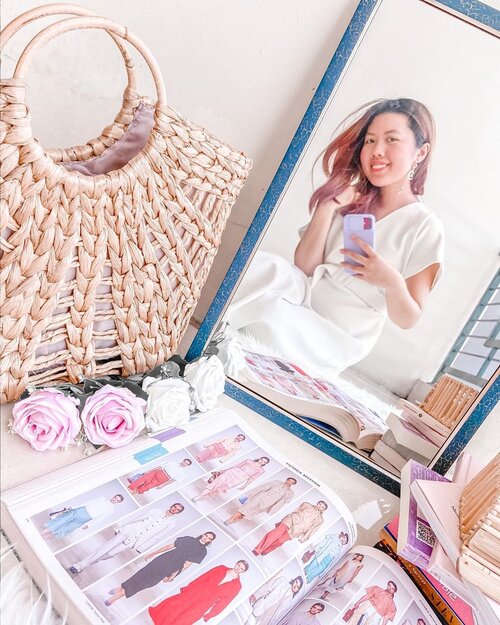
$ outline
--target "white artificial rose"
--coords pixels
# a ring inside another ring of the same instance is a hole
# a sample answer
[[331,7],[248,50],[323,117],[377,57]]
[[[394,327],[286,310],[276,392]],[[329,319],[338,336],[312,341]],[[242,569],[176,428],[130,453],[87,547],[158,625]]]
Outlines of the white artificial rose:
[[243,350],[237,338],[233,335],[226,335],[216,346],[218,350],[218,355],[224,366],[225,374],[231,377],[236,377],[239,372],[246,366],[246,363]]
[[193,390],[193,398],[197,410],[204,412],[209,410],[216,406],[218,398],[224,391],[225,378],[224,371],[224,367],[221,361],[215,354],[211,356],[205,356],[196,361],[187,365],[184,373],[184,377],[190,384]]
[[147,390],[150,385],[158,380],[159,379],[151,376],[146,376],[142,382],[142,388],[144,391],[148,391]]
[[147,385],[148,397],[146,415],[146,427],[151,431],[158,431],[171,427],[186,424],[190,418],[191,395],[189,383],[179,378],[167,378],[155,381]]

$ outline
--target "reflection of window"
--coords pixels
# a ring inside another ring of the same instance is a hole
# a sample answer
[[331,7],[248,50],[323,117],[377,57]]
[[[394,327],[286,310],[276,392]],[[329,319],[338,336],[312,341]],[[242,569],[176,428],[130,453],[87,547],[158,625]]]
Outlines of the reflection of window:
[[462,330],[446,359],[436,376],[434,382],[444,373],[448,373],[467,382],[482,387],[494,373],[500,362],[500,272],[498,272],[481,299],[479,304]]

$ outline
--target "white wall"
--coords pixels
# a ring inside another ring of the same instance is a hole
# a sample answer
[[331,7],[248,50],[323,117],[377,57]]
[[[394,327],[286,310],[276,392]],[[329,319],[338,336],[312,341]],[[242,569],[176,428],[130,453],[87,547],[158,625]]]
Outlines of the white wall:
[[[171,0],[141,2],[130,0],[80,0],[80,4],[126,25],[146,42],[155,55],[163,72],[170,104],[192,120],[206,127],[254,159],[254,170],[234,209],[220,250],[196,313],[198,319],[202,318],[263,196],[358,3],[354,0]],[[35,136],[47,147],[78,144],[94,136],[112,120],[119,106],[124,80],[120,57],[105,34],[93,32],[67,34],[50,43],[42,50],[30,69],[28,100],[32,110]],[[22,47],[39,28],[36,24],[28,27],[9,43],[2,74],[8,75]],[[28,0],[3,0],[1,7],[2,26],[20,12],[41,4]],[[145,72],[140,72],[145,84],[153,95],[152,85]],[[419,54],[427,54],[424,35]],[[500,0],[489,1],[500,8]]]

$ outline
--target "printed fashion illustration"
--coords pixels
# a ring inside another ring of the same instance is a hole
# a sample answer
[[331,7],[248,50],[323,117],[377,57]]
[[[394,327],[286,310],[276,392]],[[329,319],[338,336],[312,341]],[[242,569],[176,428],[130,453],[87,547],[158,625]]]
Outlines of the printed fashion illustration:
[[183,512],[184,506],[180,503],[174,503],[167,509],[156,508],[150,509],[148,513],[131,521],[115,526],[115,536],[74,564],[69,569],[72,574],[77,574],[88,567],[92,566],[99,562],[113,558],[124,551],[129,550],[139,553],[143,553],[156,546],[161,539],[172,532],[176,524],[175,516]]
[[247,459],[231,467],[212,472],[211,476],[208,480],[207,486],[200,495],[196,496],[191,500],[198,501],[216,495],[226,493],[229,489],[237,487],[242,491],[253,481],[265,473],[264,467],[269,463],[269,458],[265,457],[261,457],[253,460]]
[[171,461],[149,470],[146,472],[134,475],[128,479],[129,483],[128,488],[133,493],[143,494],[152,489],[160,489],[178,480],[182,477],[182,471],[191,465],[192,461],[186,458],[179,463]]
[[194,563],[199,564],[203,561],[207,554],[207,549],[216,538],[215,532],[206,532],[197,537],[187,536],[179,537],[172,543],[160,548],[146,556],[144,561],[151,561],[130,577],[121,583],[119,587],[113,588],[109,592],[112,596],[104,602],[108,607],[123,597],[128,598],[147,588],[151,588],[161,582],[169,583]]
[[256,556],[264,556],[270,553],[282,545],[286,542],[297,538],[299,542],[305,542],[317,531],[324,521],[323,517],[323,513],[328,507],[327,503],[323,501],[318,501],[315,505],[305,502],[301,504],[293,511],[285,516],[281,521],[276,524],[275,528],[266,533],[261,540],[252,551]]
[[251,490],[239,497],[240,506],[236,512],[223,523],[229,525],[245,519],[253,519],[261,513],[273,514],[292,500],[294,495],[293,488],[298,481],[293,477],[288,477],[285,481],[273,480],[265,483]]
[[40,533],[44,537],[51,537],[62,538],[67,536],[78,529],[88,530],[97,520],[101,520],[113,514],[115,510],[115,506],[123,502],[124,498],[122,494],[116,494],[110,498],[102,497],[89,501],[82,505],[74,508],[70,507],[66,507],[58,511],[49,512],[50,520],[43,524],[45,529]]
[[348,625],[388,625],[388,623],[393,622],[396,615],[396,606],[394,600],[394,596],[397,591],[397,586],[395,582],[390,580],[385,589],[378,586],[371,586],[366,588],[366,592],[354,605],[351,609],[350,618],[346,619],[347,613],[344,617]]
[[240,451],[242,442],[245,440],[246,436],[241,433],[232,438],[228,437],[221,439],[221,440],[204,445],[204,449],[196,455],[196,460],[199,462],[205,462],[211,460],[217,459],[222,463],[235,454]]
[[240,576],[248,570],[249,566],[246,561],[240,560],[231,568],[224,565],[216,566],[198,577],[182,588],[179,593],[164,600],[157,605],[149,608],[149,613],[154,625],[192,625],[201,619],[206,622],[218,615],[225,609],[238,594],[242,588]]
[[249,602],[252,608],[252,611],[246,622],[246,625],[267,625],[285,611],[285,608],[289,607],[292,601],[303,586],[303,578],[300,576],[288,580],[285,576],[281,575],[270,580],[249,597]]
[[330,566],[334,562],[340,559],[343,551],[349,540],[348,534],[341,531],[338,535],[328,534],[314,547],[312,551],[305,554],[308,558],[302,559],[307,563],[304,570],[308,584],[311,583],[317,578],[321,576]]
[[325,589],[321,597],[323,599],[328,599],[330,593],[342,590],[346,585],[351,583],[361,571],[363,567],[364,554],[355,553],[337,569],[333,573],[325,578],[321,585]]
[[317,614],[321,614],[325,608],[324,604],[320,603],[315,603],[306,611],[304,611],[299,608],[296,609],[291,617],[285,621],[282,625],[321,625],[321,624],[317,617]]

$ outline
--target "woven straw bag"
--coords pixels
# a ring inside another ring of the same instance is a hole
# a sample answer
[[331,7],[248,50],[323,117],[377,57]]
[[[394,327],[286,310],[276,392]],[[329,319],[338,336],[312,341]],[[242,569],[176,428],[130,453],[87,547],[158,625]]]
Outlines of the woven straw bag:
[[[128,375],[147,370],[170,358],[186,329],[217,250],[228,214],[251,169],[251,161],[167,106],[165,89],[157,63],[145,45],[124,27],[73,5],[57,4],[23,14],[2,32],[2,45],[22,25],[43,15],[63,13],[86,15],[63,20],[45,28],[27,46],[18,61],[13,78],[0,81],[0,199],[1,205],[0,238],[1,373],[2,401],[17,399],[29,382],[39,384],[116,373]],[[27,69],[39,48],[55,36],[73,30],[90,28],[106,30],[120,46],[129,78],[120,113],[99,137],[82,146],[45,151],[32,136],[30,115],[25,103]],[[132,60],[121,43],[124,39],[140,52],[153,74],[158,99],[154,106],[136,92]]]

